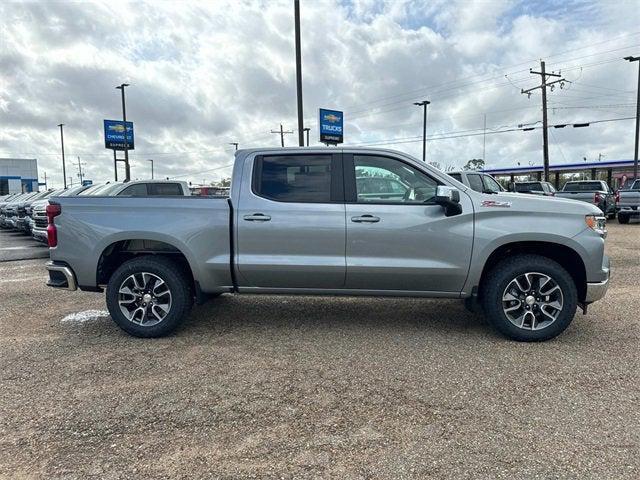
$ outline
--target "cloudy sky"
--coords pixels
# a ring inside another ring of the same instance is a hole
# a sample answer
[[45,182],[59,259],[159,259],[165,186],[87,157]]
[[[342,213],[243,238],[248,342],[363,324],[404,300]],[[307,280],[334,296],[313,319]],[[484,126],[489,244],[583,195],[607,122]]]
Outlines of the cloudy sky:
[[[293,1],[123,2],[0,2],[0,157],[37,158],[54,186],[62,184],[58,123],[65,123],[65,143],[68,163],[81,158],[88,178],[99,181],[113,178],[112,152],[104,149],[102,119],[121,118],[120,96],[114,86],[124,82],[132,84],[127,90],[127,117],[135,123],[136,147],[132,154],[132,177],[143,178],[150,176],[149,159],[155,159],[156,176],[174,176],[195,182],[214,181],[229,174],[234,149],[228,142],[240,142],[240,147],[279,146],[279,136],[268,133],[282,123],[287,130],[296,130],[295,63],[293,36]],[[346,145],[374,144],[421,155],[421,111],[412,102],[429,99],[428,160],[459,169],[470,158],[485,158],[489,167],[542,162],[542,131],[502,131],[541,121],[540,95],[536,92],[529,98],[519,92],[540,82],[528,69],[539,70],[539,59],[546,59],[548,70],[560,71],[569,82],[549,93],[550,123],[583,122],[634,117],[638,68],[621,59],[628,55],[640,55],[640,0],[592,2],[567,0],[517,1],[323,1],[302,0],[302,45],[305,124],[311,128],[311,144],[318,143],[317,107],[344,109]],[[550,161],[558,163],[596,159],[600,153],[608,160],[633,158],[634,120],[617,120],[580,128],[550,129]],[[296,145],[296,135],[287,135],[286,144]]]

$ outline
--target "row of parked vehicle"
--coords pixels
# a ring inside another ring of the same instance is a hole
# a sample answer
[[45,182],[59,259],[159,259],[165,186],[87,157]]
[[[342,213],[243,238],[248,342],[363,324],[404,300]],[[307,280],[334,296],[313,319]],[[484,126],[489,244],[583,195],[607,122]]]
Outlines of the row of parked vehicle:
[[[551,183],[543,181],[512,182],[509,187],[511,192],[570,199],[587,202],[597,206],[610,219],[618,218],[619,223],[627,224],[632,217],[640,215],[640,180],[636,180],[630,188],[613,191],[605,181],[594,180],[568,181],[561,190],[557,191]],[[483,193],[498,193],[506,191],[491,175],[480,172],[452,172],[448,174],[473,190]]]
[[122,182],[110,182],[98,184],[76,186],[69,188],[7,195],[0,197],[0,227],[15,230],[31,236],[36,240],[47,243],[47,223],[46,208],[49,198],[73,196],[124,196],[138,197],[157,196],[183,196],[191,194],[188,183],[180,181],[154,180],[143,180],[145,181]]

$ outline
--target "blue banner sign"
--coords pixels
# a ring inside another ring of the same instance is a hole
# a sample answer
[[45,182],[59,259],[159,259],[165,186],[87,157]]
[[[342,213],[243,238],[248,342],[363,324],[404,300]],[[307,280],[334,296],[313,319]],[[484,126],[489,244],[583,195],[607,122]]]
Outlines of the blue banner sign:
[[122,121],[114,120],[108,120],[104,119],[105,148],[115,150],[134,150],[134,137],[133,122],[126,121],[126,144],[125,141],[125,136],[124,132],[125,128]]
[[343,112],[334,110],[320,109],[319,112],[320,138],[320,142],[330,144],[334,144],[343,143]]

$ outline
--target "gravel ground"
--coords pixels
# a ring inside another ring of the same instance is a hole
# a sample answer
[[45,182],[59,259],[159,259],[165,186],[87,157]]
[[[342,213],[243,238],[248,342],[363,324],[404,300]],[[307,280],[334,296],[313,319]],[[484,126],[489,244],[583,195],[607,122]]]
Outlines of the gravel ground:
[[466,312],[459,302],[416,299],[314,298],[264,296],[224,297],[195,309],[185,327],[171,339],[141,340],[126,336],[108,319],[101,294],[56,291],[45,286],[44,260],[0,263],[0,476],[4,478],[594,478],[640,479],[640,315],[640,225],[621,225],[611,224],[608,250],[616,268],[607,298],[591,307],[587,316],[578,314],[570,328],[557,339],[541,344],[519,344],[495,335],[483,320]]

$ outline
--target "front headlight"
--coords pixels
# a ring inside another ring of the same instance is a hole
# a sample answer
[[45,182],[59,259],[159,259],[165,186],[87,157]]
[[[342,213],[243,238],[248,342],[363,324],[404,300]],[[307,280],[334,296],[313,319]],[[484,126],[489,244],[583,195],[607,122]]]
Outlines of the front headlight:
[[585,216],[585,221],[588,227],[590,228],[600,235],[606,237],[607,233],[606,224],[606,217],[604,216],[591,214]]

